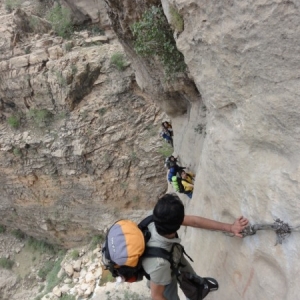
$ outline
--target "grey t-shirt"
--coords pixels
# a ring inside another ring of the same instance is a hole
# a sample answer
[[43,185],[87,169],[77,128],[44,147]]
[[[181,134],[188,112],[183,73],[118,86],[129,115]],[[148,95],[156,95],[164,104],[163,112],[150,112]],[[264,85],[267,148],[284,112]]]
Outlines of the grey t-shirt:
[[[144,258],[142,262],[143,267],[145,271],[149,274],[152,282],[159,285],[167,285],[171,283],[172,279],[172,272],[169,261],[162,258],[156,257],[158,258]],[[151,233],[151,237],[146,246],[153,247],[158,247],[166,249],[167,251],[171,251],[172,245],[175,243],[179,243],[182,241],[178,238],[168,239],[158,234],[155,227],[154,223],[151,223],[148,227]],[[184,266],[181,270],[190,272],[194,274],[194,271],[186,259],[182,257],[181,261]]]

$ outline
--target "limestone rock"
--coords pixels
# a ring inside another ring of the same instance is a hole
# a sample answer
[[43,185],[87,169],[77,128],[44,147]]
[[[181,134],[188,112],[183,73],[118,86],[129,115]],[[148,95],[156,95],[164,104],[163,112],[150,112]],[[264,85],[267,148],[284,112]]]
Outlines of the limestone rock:
[[52,291],[55,296],[60,297],[61,297],[62,293],[61,289],[60,288],[56,286],[57,287],[54,287]]
[[74,272],[73,266],[71,264],[68,264],[64,265],[64,270],[68,276],[72,276]]
[[86,1],[78,0],[72,1],[68,0],[64,0],[62,1],[66,4],[71,8],[75,18],[78,23],[83,23],[88,20],[90,19],[94,23],[99,23],[101,27],[109,27],[109,20],[105,7],[105,1],[103,0],[95,0],[97,1],[91,0]]
[[73,267],[74,271],[79,272],[80,272],[81,268],[81,264],[82,264],[81,260],[78,260],[74,262]]
[[[0,166],[4,171],[0,178],[0,182],[7,187],[5,195],[0,193],[0,216],[4,223],[16,224],[29,235],[55,243],[62,243],[67,247],[82,244],[111,224],[124,208],[128,217],[137,220],[141,219],[156,200],[156,196],[161,195],[166,189],[166,183],[160,179],[165,173],[164,166],[158,162],[164,158],[158,151],[162,144],[158,136],[160,122],[165,116],[137,86],[130,63],[120,44],[115,40],[110,30],[107,34],[96,35],[90,30],[77,31],[68,42],[50,32],[33,33],[29,29],[20,40],[13,30],[18,27],[12,13],[7,15],[3,13],[0,17],[1,25],[0,43],[1,71],[0,98],[0,126],[3,133],[0,138]],[[122,53],[126,62],[126,70],[120,71],[110,62],[114,53]],[[20,7],[26,14],[19,12],[25,19],[31,16],[30,5]],[[21,125],[15,129],[8,124],[11,116]],[[42,200],[45,211],[39,213],[33,209]],[[94,2],[86,3],[86,9],[93,12]],[[84,43],[85,38],[95,43],[88,46]],[[149,194],[157,195],[149,202]],[[151,155],[146,145],[151,145]],[[17,207],[18,214],[12,211]],[[8,177],[11,184],[7,184]]]

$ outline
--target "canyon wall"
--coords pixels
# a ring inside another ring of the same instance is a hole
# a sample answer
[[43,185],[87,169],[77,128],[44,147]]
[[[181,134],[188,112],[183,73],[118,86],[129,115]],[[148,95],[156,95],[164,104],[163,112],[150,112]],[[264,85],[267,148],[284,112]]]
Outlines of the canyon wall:
[[[140,219],[155,202],[158,197],[166,191],[167,186],[165,181],[164,158],[160,151],[165,143],[159,136],[160,123],[166,116],[137,85],[131,64],[112,31],[108,29],[102,30],[107,24],[96,23],[88,29],[80,28],[74,32],[71,39],[64,39],[55,35],[44,18],[39,18],[35,13],[33,3],[27,2],[10,12],[4,9],[3,0],[0,18],[3,25],[1,29],[0,96],[0,157],[1,175],[0,212],[1,224],[13,228],[17,228],[32,236],[68,247],[84,243],[94,235],[99,233],[121,216],[121,212],[134,219]],[[116,56],[122,59],[121,67],[112,63],[112,57]]]
[[[106,0],[106,7],[111,26],[118,38],[134,71],[128,67],[123,74],[111,70],[107,59],[109,43],[97,48],[93,45],[79,61],[85,62],[77,68],[84,74],[93,74],[84,86],[80,80],[88,75],[68,81],[68,88],[60,88],[64,81],[54,71],[63,65],[64,77],[68,74],[65,60],[81,58],[80,50],[65,53],[54,37],[48,50],[55,58],[40,59],[38,68],[46,68],[46,87],[33,90],[57,91],[54,97],[43,97],[44,107],[35,100],[31,107],[32,87],[36,81],[28,78],[25,85],[16,80],[20,75],[30,68],[26,54],[16,58],[2,56],[1,69],[6,78],[15,78],[10,82],[14,89],[8,89],[1,79],[3,115],[1,134],[8,133],[1,141],[1,180],[4,192],[1,201],[1,218],[23,222],[23,228],[33,218],[34,234],[65,239],[66,226],[74,219],[80,228],[74,233],[72,242],[93,224],[102,225],[97,223],[100,207],[102,219],[110,223],[112,214],[121,212],[112,208],[135,208],[136,217],[143,215],[136,207],[150,208],[166,187],[161,181],[166,172],[156,164],[161,157],[155,151],[159,143],[157,135],[150,138],[146,124],[158,124],[163,117],[152,103],[154,102],[173,118],[175,153],[179,154],[182,164],[196,173],[195,191],[191,200],[180,194],[186,206],[186,212],[230,223],[241,214],[249,218],[251,223],[273,223],[276,217],[292,226],[298,225],[299,167],[299,71],[299,6],[298,2],[264,0],[242,1],[146,0],[132,1]],[[199,275],[218,278],[220,290],[210,295],[210,299],[297,299],[300,289],[297,284],[299,252],[299,233],[295,231],[280,244],[276,245],[276,234],[272,231],[261,231],[244,239],[232,238],[221,233],[189,228],[184,228],[180,233],[186,250],[195,260],[193,264]],[[155,59],[141,57],[134,52],[134,38],[130,28],[151,5],[161,5],[170,23],[175,10],[182,17],[184,28],[180,31],[173,31],[177,46],[184,56],[188,71],[174,81],[166,82],[160,63]],[[67,108],[67,118],[55,119],[64,129],[52,135],[38,134],[40,128],[22,128],[22,134],[9,128],[4,120],[17,108],[46,107],[53,115],[56,107]],[[136,204],[136,173],[142,182],[144,200]],[[127,112],[115,114],[115,108],[124,108],[124,103],[132,103],[136,115],[130,119],[131,107],[127,104]],[[16,103],[17,94],[9,95],[8,90],[28,91],[26,98]],[[64,1],[85,16],[89,12],[80,9],[82,1]],[[145,109],[150,112],[138,128],[132,121],[142,115]],[[85,87],[84,94],[77,98],[76,80]],[[129,128],[142,134],[128,136]],[[109,145],[110,151],[100,151],[101,145]],[[107,86],[119,91],[112,95]],[[2,15],[3,22],[12,15]],[[15,41],[14,34],[5,41]],[[106,153],[116,153],[111,157],[105,158]],[[4,41],[1,47],[11,49]],[[122,202],[129,193],[132,198]],[[125,167],[129,158],[129,173]],[[35,152],[26,159],[32,148]],[[115,189],[114,183],[118,183],[121,188]],[[128,139],[126,151],[122,148]],[[99,120],[107,116],[104,124]],[[115,179],[105,183],[105,178]],[[107,190],[103,192],[103,180]],[[97,20],[90,14],[90,20]]]
[[[299,3],[292,1],[220,1],[179,1],[172,1],[184,18],[184,31],[178,36],[177,45],[182,52],[197,87],[207,108],[206,121],[206,134],[199,160],[195,192],[192,201],[187,204],[187,213],[195,212],[207,217],[229,222],[241,214],[249,218],[251,223],[273,223],[277,217],[292,226],[299,225],[299,182],[300,178],[299,161],[300,118],[299,95],[299,41],[300,36]],[[299,269],[299,234],[296,230],[280,245],[275,246],[277,236],[271,231],[259,231],[256,235],[240,240],[217,233],[188,229],[183,237],[188,249],[196,260],[196,270],[203,275],[211,275],[219,279],[220,291],[211,295],[211,299],[298,299],[299,290],[296,279]],[[188,146],[182,144],[178,153],[187,153]],[[197,122],[195,118],[189,125],[194,127]],[[180,128],[175,125],[175,132],[180,132]],[[188,161],[188,154],[183,159]]]

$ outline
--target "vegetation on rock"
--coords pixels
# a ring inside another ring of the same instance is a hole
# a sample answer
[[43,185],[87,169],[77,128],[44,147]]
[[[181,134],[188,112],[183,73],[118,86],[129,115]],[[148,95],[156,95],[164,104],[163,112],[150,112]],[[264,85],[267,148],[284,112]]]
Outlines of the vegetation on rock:
[[13,265],[14,265],[14,261],[11,260],[7,258],[0,258],[0,268],[8,269],[12,269]]
[[19,128],[20,124],[20,118],[18,116],[13,115],[9,117],[8,117],[7,121],[8,123],[11,127],[16,129]]
[[164,143],[158,151],[158,152],[166,158],[170,156],[171,155],[172,155],[174,149],[173,148],[170,144],[166,143]]
[[53,29],[56,33],[58,35],[64,38],[69,38],[72,32],[73,32],[73,28],[70,10],[58,4],[55,4],[48,12],[46,15],[46,19],[51,23]]
[[111,65],[115,66],[119,71],[123,71],[126,67],[126,62],[124,58],[124,55],[122,53],[116,52],[118,53],[114,53],[111,58]]
[[163,12],[162,8],[153,6],[144,13],[140,21],[133,24],[131,28],[134,36],[135,37],[134,48],[137,53],[142,56],[157,56],[163,65],[165,73],[167,77],[172,77],[177,74],[186,70],[186,65],[182,53],[178,51],[175,40],[174,39],[172,30]]
[[5,8],[8,12],[12,12],[13,9],[18,8],[21,6],[21,1],[19,0],[6,0],[5,3]]

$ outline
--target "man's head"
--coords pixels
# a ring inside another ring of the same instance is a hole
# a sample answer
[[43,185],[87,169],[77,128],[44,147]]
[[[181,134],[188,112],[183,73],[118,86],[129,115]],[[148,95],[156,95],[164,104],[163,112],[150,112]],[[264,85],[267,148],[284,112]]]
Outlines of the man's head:
[[166,194],[160,198],[154,208],[153,213],[153,217],[155,225],[157,232],[161,235],[167,235],[176,232],[180,227],[183,221],[184,217],[184,206],[182,202],[179,197],[175,194]]

